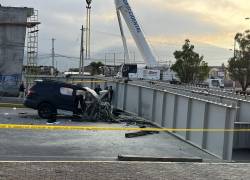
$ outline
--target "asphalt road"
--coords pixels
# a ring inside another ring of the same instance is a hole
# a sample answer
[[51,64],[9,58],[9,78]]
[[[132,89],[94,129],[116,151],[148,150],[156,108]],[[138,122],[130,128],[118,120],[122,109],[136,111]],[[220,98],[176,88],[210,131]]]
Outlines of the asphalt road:
[[223,164],[191,163],[158,163],[118,162],[68,162],[64,163],[60,162],[35,162],[29,163],[0,163],[0,180],[34,180],[32,179],[40,180],[53,180],[57,179],[64,180],[208,180],[250,180],[250,164]]
[[[203,180],[207,179],[222,180],[229,179],[242,180],[246,180],[250,179],[250,164],[226,163],[222,163],[219,159],[200,150],[182,141],[167,133],[163,133],[128,139],[124,137],[125,131],[71,131],[59,130],[61,131],[34,130],[0,129],[0,180],[26,180],[30,179],[45,180],[57,179],[78,180],[107,180],[111,179],[118,180],[142,179],[165,180],[177,180],[182,179],[187,180],[196,179]],[[46,124],[46,120],[43,120],[38,117],[36,111],[28,109],[20,109],[0,108],[0,124]],[[158,157],[199,157],[203,159],[205,163],[165,163],[143,162],[117,162],[117,154]],[[127,124],[117,124],[85,122],[75,122],[69,118],[61,118],[59,121],[61,125],[88,126],[109,127],[127,127]],[[4,161],[43,161],[41,162],[2,162]]]
[[[128,139],[124,137],[126,132],[122,131],[84,131],[48,130],[34,130],[0,129],[0,160],[8,161],[11,160],[17,161],[21,160],[30,161],[55,161],[60,160],[65,161],[92,160],[115,160],[119,154],[124,155],[128,155],[162,157],[182,157],[187,158],[198,157],[202,158],[205,162],[216,162],[220,161],[215,157],[189,144],[182,141],[167,133],[163,133]],[[36,111],[28,109],[20,109],[0,108],[0,124],[46,124],[46,120],[43,120],[38,117]],[[59,119],[61,125],[89,126],[110,127],[127,127],[127,124],[94,123],[92,122],[74,122],[69,118]]]

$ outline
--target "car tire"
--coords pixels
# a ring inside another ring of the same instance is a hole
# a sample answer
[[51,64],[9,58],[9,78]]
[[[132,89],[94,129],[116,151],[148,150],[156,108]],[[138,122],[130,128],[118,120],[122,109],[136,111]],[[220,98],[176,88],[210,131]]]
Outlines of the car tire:
[[42,103],[38,108],[38,114],[41,118],[46,119],[50,119],[55,117],[57,113],[57,112],[56,108],[52,105],[48,103]]

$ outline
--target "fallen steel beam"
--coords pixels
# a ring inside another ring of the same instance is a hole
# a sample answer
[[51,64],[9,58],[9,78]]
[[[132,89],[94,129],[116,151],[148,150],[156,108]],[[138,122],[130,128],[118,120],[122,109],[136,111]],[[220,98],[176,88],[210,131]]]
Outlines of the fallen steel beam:
[[203,162],[203,160],[201,158],[197,157],[154,157],[138,156],[122,155],[118,155],[118,161],[135,161],[158,162]]
[[133,138],[143,136],[155,134],[158,134],[160,132],[156,131],[137,131],[139,132],[126,133],[125,136],[127,138]]

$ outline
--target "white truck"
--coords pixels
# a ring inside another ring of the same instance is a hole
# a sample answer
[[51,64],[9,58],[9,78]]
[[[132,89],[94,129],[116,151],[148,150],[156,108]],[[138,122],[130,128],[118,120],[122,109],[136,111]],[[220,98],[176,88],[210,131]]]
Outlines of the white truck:
[[159,74],[161,73],[160,70],[148,69],[137,69],[137,73],[129,73],[129,79],[134,79],[149,80],[160,80],[161,75]]
[[151,69],[147,69],[139,68],[138,69],[137,64],[122,64],[118,73],[116,76],[116,78],[127,78],[131,80],[137,79],[152,80],[160,80],[161,74],[160,70]]
[[224,80],[222,79],[217,78],[219,79],[207,79],[205,82],[206,85],[210,88],[224,88]]
[[196,85],[209,88],[224,88],[224,80],[219,78],[211,78],[209,79],[208,79],[201,83],[197,83]]

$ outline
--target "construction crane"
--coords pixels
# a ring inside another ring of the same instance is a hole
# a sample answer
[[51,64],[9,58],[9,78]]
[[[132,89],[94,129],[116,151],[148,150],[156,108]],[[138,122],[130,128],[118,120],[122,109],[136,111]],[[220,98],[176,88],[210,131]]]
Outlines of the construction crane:
[[132,36],[136,44],[136,45],[140,52],[146,65],[149,67],[155,67],[159,66],[155,56],[152,51],[138,22],[127,0],[115,0],[115,4],[117,13],[118,20],[122,38],[125,56],[127,60],[129,59],[129,55],[128,51],[127,44],[123,29],[121,18],[121,13],[123,17]]

